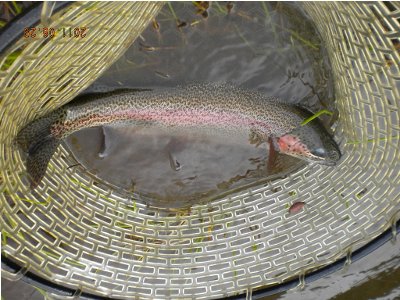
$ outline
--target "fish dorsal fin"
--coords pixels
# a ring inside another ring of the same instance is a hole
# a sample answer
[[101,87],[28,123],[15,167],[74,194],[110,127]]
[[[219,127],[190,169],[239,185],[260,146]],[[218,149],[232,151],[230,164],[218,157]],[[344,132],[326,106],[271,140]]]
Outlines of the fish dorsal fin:
[[129,88],[119,88],[121,89],[110,90],[112,91],[98,92],[87,92],[82,93],[72,100],[71,103],[78,104],[83,104],[94,100],[108,97],[112,96],[121,95],[129,93],[137,93],[147,91],[151,91],[151,89]]

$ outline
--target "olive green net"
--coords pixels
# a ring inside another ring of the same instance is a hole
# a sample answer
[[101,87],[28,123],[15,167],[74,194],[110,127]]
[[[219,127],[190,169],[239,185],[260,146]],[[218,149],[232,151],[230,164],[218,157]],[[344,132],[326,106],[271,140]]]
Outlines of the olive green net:
[[[400,217],[400,159],[399,146],[400,124],[400,55],[400,9],[397,3],[369,2],[352,2],[304,3],[304,8],[314,22],[326,45],[334,75],[336,99],[339,116],[333,128],[344,157],[336,167],[308,165],[284,178],[202,205],[196,205],[185,211],[171,211],[154,209],[97,181],[80,166],[69,168],[75,162],[64,147],[60,146],[50,163],[42,184],[33,193],[28,188],[23,160],[12,140],[18,131],[30,121],[66,103],[88,86],[123,53],[161,8],[159,3],[138,3],[78,2],[49,18],[50,26],[58,28],[88,26],[91,30],[85,39],[64,39],[60,36],[50,39],[20,39],[0,59],[0,167],[2,254],[24,268],[18,274],[2,271],[7,278],[19,279],[27,270],[52,282],[78,291],[122,299],[145,298],[219,298],[278,284],[329,264],[364,245],[395,223]],[[306,202],[305,210],[295,215],[288,214],[288,207],[295,201]]]

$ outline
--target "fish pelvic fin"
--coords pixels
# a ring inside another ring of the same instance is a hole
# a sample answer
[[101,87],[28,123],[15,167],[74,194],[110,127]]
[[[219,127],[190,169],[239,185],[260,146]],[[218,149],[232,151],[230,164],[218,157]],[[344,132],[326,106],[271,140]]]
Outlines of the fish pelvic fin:
[[45,175],[48,163],[62,140],[59,138],[52,135],[51,128],[53,124],[60,121],[63,114],[60,114],[60,111],[55,111],[30,123],[18,133],[15,140],[20,149],[26,154],[26,168],[31,189],[34,189],[38,186]]

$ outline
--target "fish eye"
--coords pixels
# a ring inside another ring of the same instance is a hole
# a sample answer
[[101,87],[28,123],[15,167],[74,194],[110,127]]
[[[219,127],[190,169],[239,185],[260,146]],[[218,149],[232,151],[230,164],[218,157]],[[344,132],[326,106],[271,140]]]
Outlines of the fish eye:
[[317,148],[313,150],[312,149],[311,153],[316,156],[321,157],[325,157],[327,153],[326,152],[323,148]]

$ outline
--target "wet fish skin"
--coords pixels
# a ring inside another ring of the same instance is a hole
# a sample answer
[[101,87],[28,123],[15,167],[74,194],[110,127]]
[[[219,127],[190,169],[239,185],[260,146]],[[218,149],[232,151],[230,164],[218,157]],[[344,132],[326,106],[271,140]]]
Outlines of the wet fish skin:
[[47,165],[62,139],[74,132],[86,128],[104,125],[158,126],[163,129],[170,130],[189,130],[202,131],[212,134],[218,134],[222,137],[227,135],[234,136],[238,134],[248,135],[255,132],[265,141],[270,140],[277,151],[312,162],[334,165],[340,157],[340,152],[336,144],[320,123],[315,120],[304,126],[299,125],[305,118],[309,117],[310,113],[301,108],[283,103],[279,99],[266,96],[258,92],[243,89],[226,84],[200,84],[150,91],[138,91],[126,89],[119,91],[81,96],[76,100],[30,123],[18,133],[16,140],[22,150],[28,154],[26,164],[32,190],[40,183],[47,169]]

